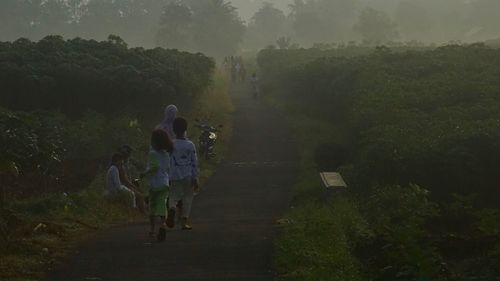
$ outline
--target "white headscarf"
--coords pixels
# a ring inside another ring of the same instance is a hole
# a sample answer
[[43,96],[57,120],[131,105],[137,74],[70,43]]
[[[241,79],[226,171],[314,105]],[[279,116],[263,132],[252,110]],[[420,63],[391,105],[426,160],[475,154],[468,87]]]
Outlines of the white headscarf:
[[172,105],[168,105],[165,109],[165,117],[163,121],[157,126],[157,129],[161,129],[165,131],[169,136],[171,139],[175,139],[175,134],[173,131],[173,123],[177,116],[178,109],[175,105],[171,104]]

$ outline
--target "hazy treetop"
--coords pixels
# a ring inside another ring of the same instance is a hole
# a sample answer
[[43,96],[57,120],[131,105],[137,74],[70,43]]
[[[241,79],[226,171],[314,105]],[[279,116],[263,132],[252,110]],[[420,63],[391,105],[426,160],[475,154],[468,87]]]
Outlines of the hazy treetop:
[[243,20],[249,21],[252,17],[265,2],[272,3],[276,8],[280,9],[285,12],[286,15],[289,11],[289,5],[293,3],[293,0],[232,0],[233,5],[238,8],[240,14]]
[[110,33],[120,36],[131,46],[176,48],[195,52],[199,51],[218,57],[232,54],[241,50],[255,50],[282,42],[287,46],[311,46],[318,43],[323,44],[347,43],[356,41],[374,45],[384,44],[389,42],[446,43],[452,41],[475,42],[500,38],[500,16],[500,0],[0,0],[0,41],[12,41],[21,37],[38,40],[48,35],[60,35],[66,38],[80,37],[90,39],[105,40]]

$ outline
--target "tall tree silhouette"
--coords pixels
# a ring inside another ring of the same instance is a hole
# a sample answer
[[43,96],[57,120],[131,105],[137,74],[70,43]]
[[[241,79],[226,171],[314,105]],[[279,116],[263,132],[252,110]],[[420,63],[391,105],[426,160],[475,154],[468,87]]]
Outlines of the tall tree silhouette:
[[293,27],[298,41],[303,44],[310,44],[331,41],[343,41],[353,39],[351,29],[358,5],[358,0],[295,0],[291,6],[291,18],[293,22]]
[[261,48],[274,43],[279,38],[290,34],[288,19],[282,10],[275,8],[273,4],[265,1],[262,6],[253,16],[248,26],[246,44],[256,48]]
[[394,39],[398,36],[397,27],[393,22],[388,15],[383,12],[376,10],[372,8],[365,8],[360,14],[358,23],[354,26],[354,30],[360,34],[365,41],[373,43],[381,43],[389,41]]
[[[162,16],[162,25],[157,37],[157,43],[166,47],[179,46],[191,51],[202,52],[218,58],[236,52],[243,38],[245,27],[237,12],[235,7],[230,2],[223,0],[208,0],[204,1],[188,0],[173,3],[166,6]],[[176,38],[181,41],[175,42]]]
[[179,1],[169,3],[164,9],[160,22],[160,28],[156,36],[156,43],[162,47],[189,50],[193,49],[192,35],[193,29],[193,14],[191,8],[187,5]]

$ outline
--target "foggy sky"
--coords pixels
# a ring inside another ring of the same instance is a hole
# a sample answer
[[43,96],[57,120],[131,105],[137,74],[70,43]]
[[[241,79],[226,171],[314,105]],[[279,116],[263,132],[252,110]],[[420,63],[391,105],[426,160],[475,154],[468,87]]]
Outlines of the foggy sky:
[[[66,38],[82,37],[103,40],[110,34],[119,35],[131,46],[178,48],[177,38],[183,38],[191,43],[200,45],[199,41],[217,40],[220,45],[234,45],[244,49],[256,50],[275,44],[279,38],[289,38],[295,44],[306,47],[318,43],[345,43],[350,41],[383,43],[388,42],[401,42],[446,43],[451,41],[474,42],[500,38],[500,0],[301,0],[306,4],[292,11],[290,7],[296,0],[225,0],[235,6],[237,14],[224,15],[209,8],[207,13],[198,13],[197,28],[193,28],[192,19],[181,18],[179,13],[174,11],[171,18],[163,26],[165,30],[162,39],[158,36],[165,6],[170,0],[50,0],[0,0],[0,41],[12,41],[22,37],[38,40],[48,35],[61,35]],[[233,31],[241,34],[232,34],[232,39],[225,38],[230,32],[221,35],[220,27],[228,28],[229,25],[241,25],[240,17],[244,24],[241,28],[237,26]],[[272,3],[279,11],[271,9],[260,15],[260,21],[255,21],[254,14],[262,8],[265,2]],[[181,3],[191,3],[206,4],[209,0],[182,0]],[[189,50],[207,50],[203,47],[179,48]],[[210,27],[204,21],[216,23]],[[84,7],[86,3],[91,3],[89,7]],[[207,38],[206,34],[213,34]]]

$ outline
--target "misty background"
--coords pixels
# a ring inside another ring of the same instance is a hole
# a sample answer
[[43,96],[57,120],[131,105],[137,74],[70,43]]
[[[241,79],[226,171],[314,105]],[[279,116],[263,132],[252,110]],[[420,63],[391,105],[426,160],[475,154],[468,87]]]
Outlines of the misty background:
[[308,47],[318,43],[335,44],[358,42],[367,45],[386,44],[390,42],[411,42],[415,44],[486,41],[500,38],[500,16],[500,1],[496,0],[268,0],[96,0],[1,0],[0,5],[0,41],[12,41],[22,37],[36,41],[48,35],[60,35],[66,38],[80,37],[87,39],[105,40],[110,34],[118,35],[131,46],[175,48],[195,52],[203,52],[216,57],[221,57],[239,52],[256,50],[272,45],[282,48]]

